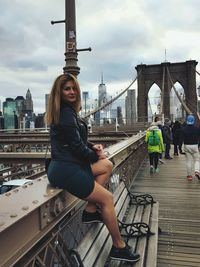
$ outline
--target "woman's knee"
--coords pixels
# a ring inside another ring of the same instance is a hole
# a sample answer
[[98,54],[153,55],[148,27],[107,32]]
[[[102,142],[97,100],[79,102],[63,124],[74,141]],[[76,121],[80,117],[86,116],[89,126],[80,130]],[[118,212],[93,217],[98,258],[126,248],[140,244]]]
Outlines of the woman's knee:
[[101,205],[107,206],[109,205],[113,205],[114,202],[113,195],[110,191],[106,189],[102,186],[96,182],[94,188],[92,192],[85,200],[93,202],[98,203]]
[[110,160],[106,159],[105,160],[105,167],[108,172],[111,173],[113,169],[113,164]]

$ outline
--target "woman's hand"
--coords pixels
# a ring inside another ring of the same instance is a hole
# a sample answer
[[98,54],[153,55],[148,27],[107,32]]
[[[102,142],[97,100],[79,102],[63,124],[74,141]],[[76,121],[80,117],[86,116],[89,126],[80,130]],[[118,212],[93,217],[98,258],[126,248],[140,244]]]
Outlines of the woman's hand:
[[103,149],[103,145],[101,144],[95,144],[94,146],[93,144],[93,149],[96,151],[102,151]]
[[96,153],[99,157],[99,159],[103,159],[107,158],[106,154],[104,153],[103,146],[102,144],[95,144],[93,147],[93,151],[94,149]]

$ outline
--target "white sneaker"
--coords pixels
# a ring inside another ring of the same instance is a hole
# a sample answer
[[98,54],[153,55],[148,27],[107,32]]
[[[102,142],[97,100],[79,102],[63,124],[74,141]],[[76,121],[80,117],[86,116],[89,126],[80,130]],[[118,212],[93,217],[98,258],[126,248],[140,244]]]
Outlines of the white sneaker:
[[200,172],[199,171],[195,171],[195,175],[198,179],[200,182]]
[[154,167],[152,166],[150,166],[150,174],[153,174],[154,172]]

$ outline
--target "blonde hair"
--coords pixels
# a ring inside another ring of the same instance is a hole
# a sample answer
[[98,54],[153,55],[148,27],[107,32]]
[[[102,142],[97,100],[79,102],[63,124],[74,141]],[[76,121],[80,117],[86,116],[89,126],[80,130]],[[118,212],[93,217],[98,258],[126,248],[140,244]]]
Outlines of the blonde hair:
[[80,111],[81,103],[81,98],[80,87],[77,79],[72,74],[66,73],[68,74],[63,74],[57,77],[53,84],[48,101],[48,105],[46,114],[45,115],[45,122],[49,127],[52,123],[57,124],[59,123],[60,115],[61,102],[62,98],[61,99],[62,94],[61,93],[64,85],[69,81],[73,81],[77,92],[77,97],[76,101],[72,104],[72,106],[77,113]]

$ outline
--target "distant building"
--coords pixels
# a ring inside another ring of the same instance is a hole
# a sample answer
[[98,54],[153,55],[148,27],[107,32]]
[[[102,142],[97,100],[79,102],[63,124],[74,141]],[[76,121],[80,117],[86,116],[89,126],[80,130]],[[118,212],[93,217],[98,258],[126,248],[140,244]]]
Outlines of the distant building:
[[3,119],[2,111],[0,111],[0,129],[4,129],[4,117]]
[[117,109],[111,109],[110,112],[110,117],[111,123],[116,123],[117,113]]
[[101,82],[98,87],[98,103],[99,107],[103,105],[107,100],[107,93],[106,86],[103,82],[103,76],[102,74]]
[[18,121],[16,113],[17,113],[17,109],[15,100],[12,98],[6,98],[6,100],[7,101],[3,102],[3,106],[4,122],[4,128],[7,129],[17,129],[18,127]]
[[29,89],[28,89],[26,94],[25,107],[26,110],[25,110],[28,115],[31,116],[32,116],[33,110],[33,105],[32,96]]
[[126,124],[130,125],[136,122],[136,93],[134,89],[130,89],[127,91],[127,95],[125,101],[125,110]]
[[87,91],[83,91],[82,94],[82,113],[85,114],[86,114],[89,108],[88,107],[89,92]]
[[117,108],[117,114],[118,124],[123,124],[123,117],[122,112],[122,108],[123,107],[119,106]]
[[50,94],[45,94],[45,112],[47,112],[47,110],[49,99]]
[[44,118],[44,114],[42,113],[43,114],[38,114],[35,118],[35,128],[44,128],[45,126]]
[[11,98],[6,98],[6,100],[3,104],[3,108],[4,126],[5,129],[22,128],[30,128],[30,125],[33,125],[34,120],[33,105],[32,96],[30,91],[28,88],[25,99],[23,96],[17,96],[15,99]]
[[[103,81],[103,75],[102,73],[101,82],[98,87],[98,107],[100,107],[108,101],[107,96],[107,91],[105,83]],[[103,123],[107,121],[107,111],[105,108],[104,110],[98,111],[95,115],[95,121],[97,125],[103,124]]]

